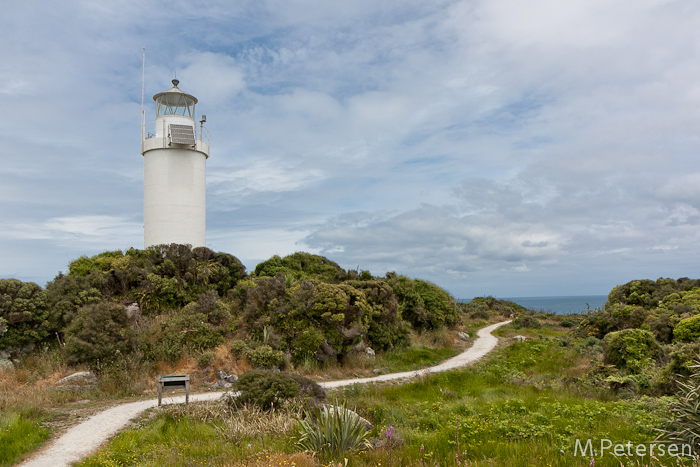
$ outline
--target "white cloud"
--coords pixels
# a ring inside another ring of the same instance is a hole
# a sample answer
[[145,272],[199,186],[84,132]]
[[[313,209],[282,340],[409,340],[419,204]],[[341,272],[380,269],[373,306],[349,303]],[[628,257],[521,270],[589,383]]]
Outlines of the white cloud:
[[142,224],[120,217],[101,215],[88,215],[51,218],[41,222],[21,223],[4,223],[0,225],[0,237],[10,240],[49,240],[57,244],[78,243],[113,245],[138,245],[138,240],[142,240]]
[[166,10],[157,2],[64,2],[60,8],[45,0],[7,4],[0,26],[5,42],[0,57],[7,66],[0,73],[0,94],[3,98],[0,186],[0,234],[8,248],[32,249],[27,241],[65,263],[64,254],[141,245],[141,199],[138,119],[141,93],[141,46],[147,48],[146,99],[152,116],[150,96],[167,88],[176,70],[183,89],[199,98],[198,113],[207,113],[212,155],[208,162],[210,246],[251,260],[311,247],[350,267],[372,268],[375,273],[396,269],[479,295],[511,287],[546,296],[577,287],[581,293],[600,292],[641,275],[692,275],[699,238],[700,177],[693,168],[700,148],[697,126],[700,103],[700,42],[696,41],[700,6],[690,1],[535,0],[526,4],[512,0],[348,2],[342,4],[308,1],[177,2]]

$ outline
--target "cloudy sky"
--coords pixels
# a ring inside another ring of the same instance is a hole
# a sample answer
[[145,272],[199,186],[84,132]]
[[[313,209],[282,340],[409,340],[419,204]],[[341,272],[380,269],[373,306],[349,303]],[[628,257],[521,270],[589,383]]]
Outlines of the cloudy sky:
[[146,48],[145,86],[147,121],[154,120],[152,94],[168,89],[175,72],[183,90],[198,97],[197,115],[206,113],[212,152],[207,164],[207,247],[236,255],[250,269],[271,255],[307,251],[325,255],[347,269],[367,269],[377,276],[389,271],[431,280],[459,297],[607,294],[612,287],[636,278],[700,277],[700,3],[695,0],[396,0],[371,1],[261,0],[162,2],[143,0],[27,0],[3,4],[0,29],[0,275],[44,284],[79,256],[142,246],[143,165],[140,147],[142,48]]

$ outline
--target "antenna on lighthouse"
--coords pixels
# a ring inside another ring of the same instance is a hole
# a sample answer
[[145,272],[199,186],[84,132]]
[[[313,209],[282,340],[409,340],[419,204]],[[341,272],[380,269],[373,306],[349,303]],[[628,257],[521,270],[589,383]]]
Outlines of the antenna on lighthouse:
[[141,152],[143,153],[144,148],[145,126],[146,120],[145,122],[144,100],[145,78],[145,46],[142,49],[142,84],[141,117]]
[[145,121],[144,100],[145,78],[145,47],[143,47],[142,58],[142,93],[141,110],[142,138],[143,141]]

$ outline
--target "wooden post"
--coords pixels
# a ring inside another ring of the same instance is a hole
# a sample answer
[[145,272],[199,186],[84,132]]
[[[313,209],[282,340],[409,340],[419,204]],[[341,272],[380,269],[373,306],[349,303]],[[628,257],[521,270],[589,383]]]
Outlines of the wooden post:
[[162,375],[159,374],[158,381],[158,406],[161,406],[162,398],[162,387],[163,389],[162,382]]

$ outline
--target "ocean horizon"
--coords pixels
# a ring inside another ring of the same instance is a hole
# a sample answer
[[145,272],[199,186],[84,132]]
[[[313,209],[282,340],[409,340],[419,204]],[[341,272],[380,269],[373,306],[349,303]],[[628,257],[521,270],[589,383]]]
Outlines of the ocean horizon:
[[[585,313],[589,311],[593,311],[597,308],[602,309],[607,299],[607,295],[583,295],[581,296],[556,296],[534,297],[495,297],[499,299],[511,301],[526,308],[536,311],[540,311],[557,314]],[[461,301],[468,303],[471,299]]]

